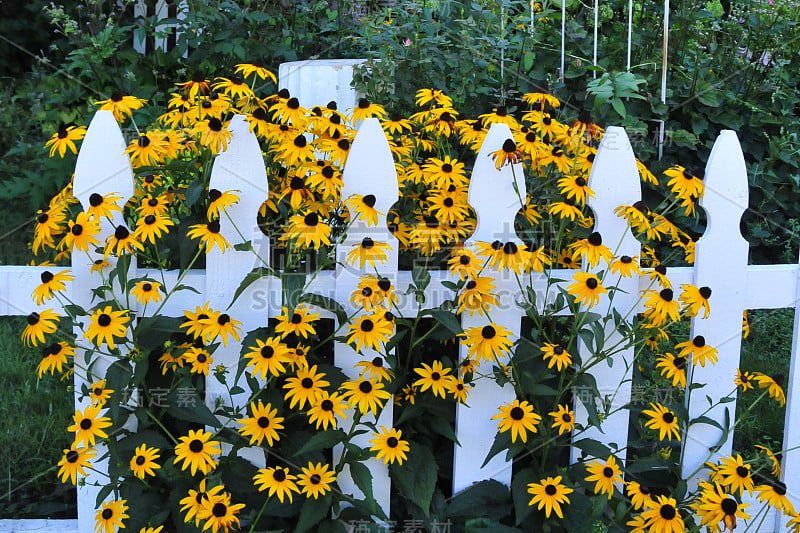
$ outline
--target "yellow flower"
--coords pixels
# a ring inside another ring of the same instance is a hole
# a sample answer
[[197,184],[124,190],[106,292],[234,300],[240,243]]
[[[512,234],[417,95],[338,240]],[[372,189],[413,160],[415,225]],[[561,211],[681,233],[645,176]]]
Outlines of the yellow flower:
[[492,420],[499,419],[498,428],[501,433],[511,429],[512,443],[516,441],[518,435],[525,444],[527,441],[527,431],[534,433],[538,432],[536,425],[541,421],[541,417],[533,411],[533,407],[529,402],[516,399],[511,403],[499,407],[500,413],[493,416]]
[[553,510],[559,518],[563,518],[563,514],[561,508],[561,504],[569,504],[570,502],[566,495],[573,492],[574,490],[561,484],[562,476],[544,478],[538,483],[530,483],[527,488],[527,492],[534,496],[527,505],[532,506],[538,503],[538,511],[545,507],[545,514],[548,519]]
[[129,310],[113,311],[111,305],[104,308],[95,310],[90,318],[90,323],[83,336],[100,347],[105,342],[112,351],[115,347],[114,340],[114,336],[124,338],[127,334],[127,329],[126,324],[130,321],[130,317],[124,316]]
[[216,467],[217,463],[211,456],[221,454],[220,443],[217,441],[210,440],[213,434],[209,430],[208,432],[201,430],[189,430],[189,435],[180,437],[179,442],[175,448],[175,455],[174,464],[182,462],[181,470],[185,470],[190,467],[192,476],[199,470],[203,475],[207,474]]
[[163,297],[159,291],[161,284],[157,282],[145,281],[137,283],[131,291],[131,295],[133,295],[140,304],[144,305],[152,301],[157,302],[161,301]]
[[388,429],[382,425],[379,433],[373,433],[374,437],[369,443],[374,445],[369,450],[377,452],[376,459],[379,460],[383,459],[384,464],[397,462],[400,466],[407,458],[407,452],[411,449],[408,441],[402,439],[402,431],[394,428]]
[[605,461],[595,460],[586,464],[586,468],[589,475],[584,479],[588,482],[595,482],[594,491],[595,494],[607,494],[609,501],[614,493],[615,485],[622,482],[622,472],[617,463],[616,458],[612,455]]
[[57,151],[60,157],[63,158],[68,148],[73,154],[77,154],[77,149],[74,142],[80,140],[86,135],[86,127],[82,126],[69,126],[61,125],[56,133],[45,143],[45,148],[50,148],[49,156],[53,158]]

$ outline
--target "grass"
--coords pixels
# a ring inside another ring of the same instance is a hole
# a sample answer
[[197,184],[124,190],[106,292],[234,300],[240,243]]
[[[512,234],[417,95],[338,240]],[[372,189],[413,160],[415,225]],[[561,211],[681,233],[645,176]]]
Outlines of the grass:
[[65,518],[75,516],[75,491],[71,485],[62,485],[56,476],[57,470],[55,466],[61,457],[62,450],[70,445],[71,437],[66,430],[73,412],[73,396],[67,384],[47,375],[42,381],[37,380],[36,369],[40,357],[39,350],[24,347],[19,340],[19,333],[25,325],[23,317],[2,317],[0,322],[0,411],[3,415],[0,427],[0,485],[0,518],[43,517]]

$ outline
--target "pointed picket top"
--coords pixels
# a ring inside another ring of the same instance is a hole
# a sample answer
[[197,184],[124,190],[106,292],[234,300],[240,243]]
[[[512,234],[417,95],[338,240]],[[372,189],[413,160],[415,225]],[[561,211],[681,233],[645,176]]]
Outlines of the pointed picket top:
[[[238,202],[220,211],[220,233],[231,246],[250,241],[252,248],[243,250],[228,249],[223,252],[216,246],[210,250],[206,257],[206,296],[210,307],[229,315],[231,319],[241,322],[242,334],[267,324],[270,302],[257,294],[264,289],[264,285],[252,284],[231,304],[234,295],[244,277],[255,268],[264,266],[260,260],[269,261],[268,239],[257,226],[257,212],[268,196],[267,175],[259,143],[242,115],[235,115],[229,125],[232,136],[225,150],[218,154],[214,161],[209,182],[209,191],[216,189],[222,193],[230,191],[238,197]],[[220,364],[230,369],[229,376],[235,375],[240,353],[241,343],[230,337],[226,346],[220,346],[213,354],[215,365]],[[206,401],[211,405],[219,398],[228,399],[227,388],[214,379],[207,379]],[[247,399],[245,394],[232,395],[234,407],[242,407]],[[269,280],[263,280],[268,289]]]
[[[397,175],[388,141],[377,118],[368,118],[363,120],[353,141],[343,172],[342,200],[347,200],[353,193],[366,196],[371,194],[375,196],[375,208],[379,214],[378,228],[385,228],[386,215],[398,198],[399,194]],[[359,220],[352,225],[347,234],[354,234],[368,227]],[[351,220],[356,214],[351,212]]]
[[258,139],[249,129],[249,125],[243,115],[237,115],[232,118],[228,127],[232,134],[226,149],[215,158],[209,183],[209,190],[216,189],[221,192],[232,191],[239,197],[238,203],[226,209],[228,217],[222,214],[220,219],[221,233],[231,244],[242,241],[231,224],[231,220],[248,239],[256,226],[256,215],[261,205],[268,197],[267,175]]
[[479,241],[492,242],[496,240],[519,242],[513,227],[515,217],[527,198],[523,167],[520,163],[506,164],[498,170],[492,153],[501,150],[505,141],[513,138],[510,128],[505,124],[492,124],[483,142],[475,163],[469,184],[468,203],[474,210],[477,216],[477,224],[475,232],[468,241]]
[[[726,420],[731,431],[726,433],[709,424],[696,423],[689,427],[686,434],[683,467],[684,478],[697,471],[708,461],[714,462],[732,450],[736,392],[735,382],[741,349],[741,322],[747,294],[747,268],[749,245],[740,232],[740,221],[748,202],[748,186],[747,171],[742,150],[735,132],[724,129],[716,140],[707,164],[704,182],[704,192],[698,203],[706,211],[707,227],[703,235],[697,242],[693,284],[697,287],[709,287],[711,291],[709,316],[705,319],[696,317],[691,320],[690,340],[702,335],[705,344],[718,349],[718,360],[716,364],[696,365],[687,376],[687,403],[690,420],[703,415],[724,425]],[[707,384],[701,389],[691,391],[692,383]],[[727,397],[733,398],[732,402],[720,404],[720,400]],[[697,485],[697,476],[690,481],[690,487]],[[708,399],[715,405],[711,408]],[[721,442],[722,435],[728,436]]]
[[748,205],[748,183],[747,170],[743,153],[736,133],[731,130],[722,130],[716,140],[708,160],[704,182],[704,192],[698,203],[705,210],[707,217],[707,228],[698,243],[703,242],[707,246],[712,240],[719,243],[736,241],[738,245],[746,245],[747,241],[741,235],[739,230],[741,218]]
[[[640,255],[641,245],[631,232],[625,219],[616,215],[613,211],[621,205],[631,205],[641,199],[641,190],[634,152],[624,128],[611,126],[607,129],[598,149],[588,180],[588,186],[595,194],[595,198],[587,197],[587,203],[593,212],[595,220],[594,230],[600,234],[603,244],[609,248],[615,256],[627,255],[632,258]],[[576,395],[575,410],[575,421],[588,429],[577,436],[577,440],[593,439],[613,449],[625,446],[619,435],[628,435],[629,412],[623,407],[631,402],[631,386],[634,349],[629,347],[610,356],[610,365],[603,363],[594,365],[590,371],[598,386],[599,398],[595,398],[593,391],[586,390]],[[619,288],[610,304],[622,316],[630,316],[630,310],[636,306],[639,300],[638,279],[607,275],[602,282],[607,286],[613,285]],[[611,414],[603,418],[602,427],[589,426],[585,402],[595,402],[600,410],[603,403],[610,404]],[[612,346],[624,342],[624,337],[610,321],[605,328],[605,346]],[[592,354],[583,341],[579,340],[579,351],[585,364]],[[571,452],[571,461],[576,462],[581,454],[580,449],[572,447]],[[603,296],[597,306],[602,309],[609,305],[609,296]],[[595,272],[608,269],[608,265],[602,261],[591,270]],[[625,453],[615,454],[618,461],[625,465],[626,458]]]
[[111,111],[98,111],[90,123],[78,154],[73,184],[73,194],[81,203],[85,210],[89,205],[89,196],[94,193],[102,195],[115,193],[123,198],[118,202],[121,207],[134,193],[134,178],[130,160],[124,152],[127,146],[122,133]]
[[[603,243],[618,255],[626,254],[632,257],[640,252],[640,245],[628,228],[626,220],[616,215],[613,211],[621,205],[631,205],[642,199],[639,174],[633,150],[625,129],[618,126],[612,126],[607,128],[599,147],[589,177],[588,186],[595,194],[595,198],[587,198],[587,203],[594,213],[595,219],[594,231],[599,232],[603,238]],[[623,234],[624,238],[619,246],[619,251],[615,250]]]

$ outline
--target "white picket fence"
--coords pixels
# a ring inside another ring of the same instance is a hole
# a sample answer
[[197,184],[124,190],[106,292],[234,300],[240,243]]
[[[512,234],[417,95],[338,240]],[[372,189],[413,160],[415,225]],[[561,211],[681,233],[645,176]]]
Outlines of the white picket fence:
[[[694,370],[694,380],[708,385],[693,395],[688,408],[693,418],[708,408],[707,396],[715,402],[731,393],[740,357],[742,312],[746,309],[798,308],[798,265],[747,266],[747,244],[739,232],[739,221],[747,203],[747,177],[743,155],[735,132],[723,131],[714,146],[706,168],[705,193],[699,204],[707,214],[708,228],[696,247],[695,266],[669,269],[668,276],[674,285],[689,283],[713,288],[709,318],[692,318],[691,335],[703,335],[709,344],[719,349],[719,363]],[[640,255],[640,245],[613,209],[642,198],[631,142],[623,128],[609,127],[598,151],[588,184],[598,195],[589,201],[605,243],[620,243],[617,254]],[[489,477],[510,485],[512,469],[502,453],[481,467],[497,431],[492,418],[500,405],[514,400],[513,388],[482,379],[470,393],[468,405],[457,406],[456,434],[463,446],[455,447],[453,489],[455,493]],[[257,210],[267,195],[267,175],[258,142],[241,115],[231,120],[232,141],[214,162],[210,188],[239,191],[240,201],[227,212],[261,257],[268,258],[271,245],[255,224]],[[514,216],[519,206],[510,165],[498,171],[488,153],[499,149],[511,133],[506,125],[493,125],[482,147],[470,181],[469,202],[478,216],[478,226],[470,241],[518,240],[513,230]],[[82,143],[75,171],[74,193],[85,208],[92,193],[133,196],[134,180],[122,133],[110,112],[97,112]],[[378,122],[370,118],[361,124],[344,170],[344,196],[375,194],[377,211],[386,213],[398,197],[398,184],[390,148]],[[242,278],[257,265],[251,252],[215,249],[207,255],[207,269],[191,271],[182,282],[199,290],[199,295],[184,290],[161,310],[167,316],[183,316],[183,311],[208,302],[212,308],[226,309]],[[362,272],[343,263],[346,252],[368,232],[371,238],[392,244],[389,259],[379,271],[394,281],[399,295],[411,284],[410,272],[397,270],[398,245],[387,229],[383,214],[378,229],[355,225],[336,254],[340,261],[335,271],[321,271],[306,291],[334,298],[352,312],[348,299]],[[792,449],[800,444],[800,393],[800,368],[797,363],[799,316],[796,312],[784,440],[783,469],[792,502],[799,510],[800,450]],[[247,331],[266,325],[268,318],[280,314],[281,286],[277,280],[264,278],[250,286],[227,312]],[[4,266],[0,268],[0,315],[22,315],[51,306],[52,302],[37,308],[30,297],[46,267]],[[703,464],[731,452],[733,433],[713,456],[708,449],[717,444],[723,434],[711,425],[693,425],[683,438],[685,477]],[[631,351],[616,354],[613,366],[597,365],[592,371],[601,394],[613,394],[613,406],[625,405],[631,399]],[[518,290],[515,279],[495,273],[501,304],[491,317],[519,337],[523,311],[513,303]],[[85,254],[74,254],[72,268],[75,279],[66,291],[72,302],[90,309],[92,288],[98,286],[98,275],[89,272],[90,261]],[[624,410],[605,419],[601,427],[581,435],[623,448],[628,431],[628,413]],[[639,279],[623,280],[613,304],[624,317],[631,309],[642,313],[641,291],[650,288],[651,281],[644,275]],[[96,488],[78,487],[78,531],[93,531]],[[387,468],[381,462],[369,460],[376,498],[388,515],[390,484]],[[441,284],[452,279],[448,271],[432,271],[424,307],[435,307],[453,294]],[[335,364],[351,377],[357,374],[352,364],[364,358],[344,343],[335,344]],[[231,342],[214,353],[215,362],[236,370],[241,345]],[[214,378],[208,379],[206,402],[211,405],[228,394]],[[726,403],[705,414],[722,423],[729,407],[730,424],[735,423],[735,403]],[[771,511],[759,531],[782,531],[783,519]],[[540,306],[545,303],[546,275],[531,274]],[[76,408],[85,408],[88,399],[80,397],[81,384],[86,382],[85,373],[75,372]],[[224,217],[220,232],[232,244],[243,240]],[[338,480],[343,492],[361,495],[345,471]],[[400,313],[415,316],[419,306],[413,298],[400,302]],[[376,423],[391,427],[392,405],[389,401]],[[133,264],[129,276],[157,275]],[[577,400],[576,413],[579,422],[586,422],[586,408]],[[575,271],[553,270],[552,277],[569,280]],[[478,317],[461,316],[463,327],[479,325]],[[93,379],[102,377],[109,361],[99,361]],[[113,226],[104,220],[100,241],[113,232]],[[514,169],[520,192],[524,190],[521,166]],[[166,279],[168,289],[176,283],[178,272],[169,272]],[[748,510],[753,516],[762,505],[753,500]],[[104,481],[94,473],[87,481]],[[243,405],[246,394],[233,399]],[[603,299],[598,308],[604,309],[609,300]],[[549,298],[558,293],[551,286]],[[608,338],[618,334],[609,328]],[[142,317],[140,308],[131,310]]]

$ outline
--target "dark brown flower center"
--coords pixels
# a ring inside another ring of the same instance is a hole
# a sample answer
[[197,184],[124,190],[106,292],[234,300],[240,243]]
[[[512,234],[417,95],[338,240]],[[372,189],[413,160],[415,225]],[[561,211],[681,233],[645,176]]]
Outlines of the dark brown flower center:
[[676,510],[671,504],[665,504],[661,506],[659,513],[661,517],[665,520],[669,521],[674,519],[676,516]]
[[707,299],[710,297],[712,292],[710,288],[706,286],[699,288],[699,293],[702,298]]
[[632,259],[630,256],[624,255],[620,257],[620,262],[624,264],[630,264],[632,263]]
[[392,436],[387,439],[386,443],[390,448],[394,448],[398,446],[399,442],[398,439]]
[[144,464],[146,460],[144,456],[140,455],[136,457],[136,464],[141,466],[142,465]]
[[222,124],[221,122],[218,118],[214,117],[210,119],[209,119],[208,123],[209,129],[215,132],[218,132],[222,130]]
[[37,324],[39,322],[40,318],[39,314],[35,312],[32,312],[32,313],[28,315],[26,320],[27,320],[28,325],[32,326]]
[[153,215],[149,215],[145,217],[144,222],[147,225],[153,225],[156,221],[156,217]]
[[102,511],[101,517],[102,515],[103,520],[109,520],[112,518],[113,514],[113,510],[109,508],[107,508]]
[[366,319],[361,322],[361,330],[364,332],[369,332],[373,330],[374,328],[374,324],[370,319]]
[[749,469],[743,466],[737,466],[736,470],[736,474],[741,478],[745,478],[749,476]]
[[371,238],[367,237],[366,237],[362,240],[361,247],[364,249],[370,249],[374,246],[374,242]]
[[303,136],[302,134],[297,136],[294,140],[294,145],[299,148],[303,148],[307,145],[307,141],[304,135]]
[[545,488],[545,493],[550,496],[554,496],[557,492],[557,488],[552,484],[548,484]]
[[314,382],[311,378],[307,377],[306,377],[301,380],[301,386],[304,388],[308,389],[313,388]]
[[704,347],[706,343],[704,337],[700,335],[698,335],[693,339],[693,343],[695,347],[699,348]]
[[215,517],[220,518],[226,516],[227,512],[227,506],[220,502],[214,504],[212,509],[212,513]]
[[97,319],[98,323],[101,327],[107,327],[111,322],[111,318],[108,314],[104,313],[103,313],[99,315],[98,320]]
[[671,412],[667,412],[663,414],[662,418],[665,423],[670,424],[674,421],[674,416]]
[[54,275],[50,272],[48,271],[44,271],[40,276],[41,282],[44,284],[46,284],[53,280]]
[[603,472],[603,476],[607,478],[611,478],[614,476],[614,472],[612,468],[608,467],[604,467]]
[[283,482],[286,478],[286,474],[284,470],[280,468],[276,468],[276,469],[273,473],[273,479],[278,482]]
[[360,382],[358,387],[361,392],[365,394],[369,394],[373,390],[373,386],[370,382],[365,380]]
[[65,456],[66,460],[70,463],[74,463],[78,461],[79,457],[79,453],[77,451],[73,450],[69,450]]
[[138,139],[138,144],[140,148],[144,148],[148,147],[150,143],[150,138],[146,135],[141,135]]
[[82,419],[79,425],[81,429],[85,431],[90,429],[92,426],[92,420],[87,418],[83,418],[85,419]]
[[261,348],[260,353],[261,356],[266,359],[273,357],[274,353],[274,349],[270,346],[266,345]]
[[374,194],[369,194],[364,196],[363,195],[362,201],[365,205],[371,208],[373,208],[376,202],[376,198]]
[[209,195],[209,199],[213,202],[219,199],[222,195],[221,191],[217,189],[211,189],[208,194]]
[[496,334],[495,327],[494,329],[491,325],[487,325],[482,328],[481,334],[483,338],[488,340],[494,338]]
[[96,193],[92,193],[89,198],[89,202],[91,206],[96,207],[102,204],[103,202],[103,198],[100,194]]
[[268,417],[262,416],[258,418],[257,423],[260,428],[265,429],[263,428],[268,428],[270,424],[270,421]]
[[591,290],[595,290],[598,286],[598,282],[596,278],[592,277],[587,279],[585,283],[587,287]]
[[219,221],[213,221],[207,224],[207,228],[210,233],[218,234],[220,230],[220,225]]
[[206,355],[203,353],[201,353],[196,356],[196,361],[202,364],[203,363],[205,363],[207,359]]
[[383,360],[379,357],[375,357],[372,361],[372,365],[376,367],[381,368],[383,365]]
[[673,299],[673,292],[672,290],[667,288],[660,291],[660,297],[667,302],[671,302]]
[[78,224],[74,224],[71,229],[71,233],[75,236],[78,236],[82,234],[83,230],[83,229],[82,225]]
[[510,410],[509,414],[511,418],[518,421],[523,419],[524,417],[524,411],[521,407],[515,406]]
[[587,185],[586,181],[582,176],[581,178],[580,176],[575,179],[575,184],[580,187],[583,187]]
[[508,255],[513,255],[517,253],[518,249],[517,245],[512,242],[508,242],[504,244],[503,249],[504,253]]
[[730,498],[725,498],[720,504],[723,511],[726,515],[731,516],[735,515],[738,509],[738,503],[734,499]]
[[219,316],[217,320],[219,325],[223,326],[231,321],[229,320],[231,320],[229,315],[224,313]]
[[588,243],[593,246],[598,246],[602,245],[602,238],[599,232],[592,232],[587,239]]
[[321,402],[320,406],[322,410],[327,411],[332,411],[333,407],[333,404],[331,400],[327,399],[326,399]]
[[317,226],[319,222],[319,216],[315,213],[310,213],[304,216],[304,223],[306,226],[313,227]]
[[302,317],[299,313],[295,313],[292,315],[291,322],[291,323],[296,324],[300,324],[302,321]]
[[190,442],[189,447],[190,451],[194,453],[200,453],[204,448],[204,442],[198,439],[194,439]]
[[511,139],[506,139],[508,140],[505,140],[502,146],[502,150],[507,153],[510,154],[515,152],[516,150],[516,146],[515,142]]

